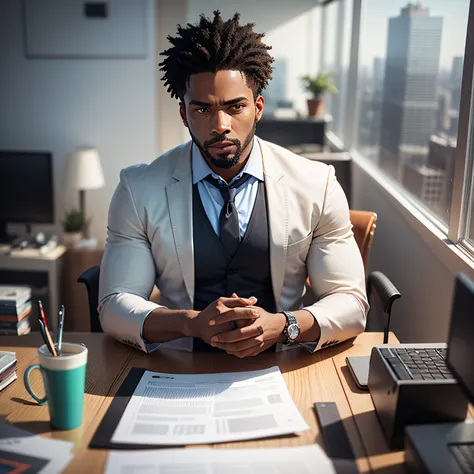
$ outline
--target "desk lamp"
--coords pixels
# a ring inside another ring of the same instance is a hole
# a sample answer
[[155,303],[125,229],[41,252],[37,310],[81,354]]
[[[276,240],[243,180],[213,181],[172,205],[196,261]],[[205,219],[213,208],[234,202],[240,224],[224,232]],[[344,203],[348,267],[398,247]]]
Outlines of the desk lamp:
[[68,161],[68,185],[79,190],[79,206],[84,218],[84,235],[86,239],[89,238],[89,228],[86,217],[85,202],[85,191],[87,190],[100,188],[104,186],[104,178],[99,155],[98,150],[94,148],[85,147],[79,148],[70,153]]

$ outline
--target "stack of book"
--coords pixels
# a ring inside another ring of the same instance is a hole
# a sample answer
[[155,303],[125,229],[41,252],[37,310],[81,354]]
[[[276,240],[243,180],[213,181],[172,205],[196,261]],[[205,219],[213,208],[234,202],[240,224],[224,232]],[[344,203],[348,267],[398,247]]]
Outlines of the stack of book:
[[17,360],[16,359],[16,353],[12,352],[0,351],[0,391],[2,390],[17,378],[16,367]]
[[31,288],[22,286],[10,286],[0,285],[0,334],[22,335],[30,332],[31,328],[29,318],[32,309],[31,300]]

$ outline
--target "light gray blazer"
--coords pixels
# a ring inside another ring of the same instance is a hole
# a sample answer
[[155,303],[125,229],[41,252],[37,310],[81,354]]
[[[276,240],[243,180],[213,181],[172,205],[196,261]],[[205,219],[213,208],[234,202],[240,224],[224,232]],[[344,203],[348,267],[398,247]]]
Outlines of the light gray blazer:
[[[301,309],[306,277],[310,277],[316,302],[305,308],[313,314],[321,328],[321,337],[314,351],[356,336],[364,330],[368,305],[365,290],[365,279],[362,259],[352,233],[347,200],[335,176],[333,167],[303,158],[279,146],[256,138],[255,144],[261,147],[269,218],[271,274],[274,295],[278,311]],[[194,260],[193,249],[191,141],[165,153],[150,164],[136,165],[121,171],[119,184],[110,204],[107,241],[101,268],[99,291],[99,313],[103,330],[120,341],[147,351],[159,345],[146,345],[141,336],[143,323],[150,311],[159,306],[148,300],[155,283],[161,292],[161,305],[174,309],[192,309],[194,296]],[[192,338],[180,338],[160,346],[192,350]]]

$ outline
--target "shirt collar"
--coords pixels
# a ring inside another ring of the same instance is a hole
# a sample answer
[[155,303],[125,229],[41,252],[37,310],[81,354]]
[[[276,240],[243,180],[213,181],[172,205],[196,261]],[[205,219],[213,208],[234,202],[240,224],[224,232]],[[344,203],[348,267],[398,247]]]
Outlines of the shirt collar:
[[[244,172],[262,181],[264,180],[262,156],[260,147],[255,136],[254,139],[252,149],[249,157],[244,168],[233,180],[240,178]],[[202,180],[210,174],[217,179],[221,178],[217,174],[213,172],[203,157],[201,152],[195,143],[193,143],[192,150],[192,163],[193,185]]]

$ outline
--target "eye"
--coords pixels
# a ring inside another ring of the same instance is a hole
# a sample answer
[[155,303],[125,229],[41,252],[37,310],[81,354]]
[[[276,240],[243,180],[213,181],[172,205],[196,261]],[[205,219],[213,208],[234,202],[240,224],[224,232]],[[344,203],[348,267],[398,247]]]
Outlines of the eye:
[[205,107],[201,107],[201,108],[196,109],[196,112],[200,114],[205,114],[203,113],[209,112],[209,108]]
[[245,107],[244,104],[236,104],[231,107],[235,110],[240,110],[244,108]]

